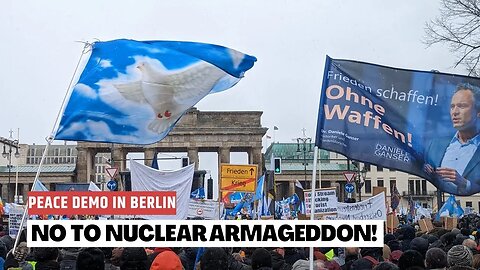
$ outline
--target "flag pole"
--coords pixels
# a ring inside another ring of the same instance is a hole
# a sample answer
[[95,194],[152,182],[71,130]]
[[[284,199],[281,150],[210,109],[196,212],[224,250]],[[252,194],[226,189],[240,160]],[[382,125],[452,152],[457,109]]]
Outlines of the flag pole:
[[[40,172],[46,156],[49,147],[53,141],[56,128],[57,128],[57,124],[62,113],[69,93],[72,87],[73,81],[75,78],[79,67],[82,60],[83,56],[91,50],[92,44],[87,42],[82,42],[84,43],[84,47],[81,54],[76,66],[73,74],[70,81],[66,92],[59,111],[56,118],[50,135],[46,138],[47,144],[43,152],[34,180],[31,191],[33,191],[39,179]],[[19,242],[20,235],[23,229],[25,219],[27,215],[28,209],[28,200],[25,200],[25,208],[23,214],[13,247],[14,252]]]
[[[19,178],[18,165],[19,165],[18,158],[16,158],[16,167],[15,184],[15,190],[14,203],[19,204],[18,195],[18,176]],[[17,146],[20,146],[19,135],[19,129],[21,128],[17,128]]]
[[[315,202],[316,182],[316,174],[317,166],[318,146],[315,146],[314,151],[314,159],[312,175],[311,192],[310,213],[310,220],[314,220],[315,218]],[[310,247],[310,262],[310,270],[314,270],[314,247]],[[321,169],[319,166],[319,179],[321,182]]]

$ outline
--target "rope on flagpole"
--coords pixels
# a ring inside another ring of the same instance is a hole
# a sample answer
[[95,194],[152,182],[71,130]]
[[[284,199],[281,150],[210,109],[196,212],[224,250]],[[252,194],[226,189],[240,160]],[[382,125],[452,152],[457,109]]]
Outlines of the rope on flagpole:
[[[54,133],[59,119],[65,105],[66,100],[70,91],[74,79],[76,75],[84,54],[85,54],[91,50],[92,44],[87,42],[83,42],[84,46],[82,53],[78,61],[75,69],[69,84],[60,109],[54,124],[51,134],[46,138],[47,144],[43,152],[42,157],[40,161],[32,187],[33,188],[29,191],[33,191],[38,181],[42,166],[47,155],[49,146],[51,145],[54,139]],[[22,232],[25,220],[28,210],[28,199],[25,202],[25,207],[18,232],[17,233],[13,249],[14,252],[19,242],[21,232]]]

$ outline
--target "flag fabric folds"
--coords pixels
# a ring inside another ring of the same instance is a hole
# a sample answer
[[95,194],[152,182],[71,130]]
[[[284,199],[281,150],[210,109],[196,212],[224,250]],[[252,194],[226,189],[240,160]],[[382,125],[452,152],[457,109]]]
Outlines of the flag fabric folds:
[[35,186],[33,187],[33,191],[49,191],[41,181],[39,178],[35,183]]
[[[478,117],[465,121],[469,124],[459,125],[450,110],[450,104],[455,100],[474,92],[480,91],[480,78],[426,71],[409,70],[349,60],[333,59],[327,56],[320,98],[315,145],[320,148],[342,154],[351,159],[409,173],[428,180],[440,190],[447,193],[464,196],[468,196],[480,192],[480,147],[473,146],[468,150],[450,150],[465,142],[457,143],[459,137],[475,141],[479,134]],[[462,179],[454,179],[446,171],[455,170]],[[457,90],[466,90],[457,95]],[[467,137],[473,133],[477,137]]]
[[138,41],[122,39],[104,42],[96,42],[92,44],[91,55],[78,81],[74,87],[69,100],[64,110],[55,138],[62,140],[105,142],[132,144],[151,144],[164,138],[186,111],[208,94],[225,90],[235,85],[253,65],[256,60],[255,57],[221,46],[201,43],[173,41]]
[[91,181],[90,181],[88,189],[88,191],[103,191],[99,188],[98,187],[98,186]]
[[393,186],[393,190],[391,192],[391,205],[392,211],[395,211],[397,208],[400,202],[400,194],[396,186],[397,185]]
[[440,218],[445,216],[450,217],[457,217],[461,218],[464,214],[464,210],[462,208],[460,204],[458,204],[454,195],[450,195],[449,197],[444,203],[440,209],[437,213],[436,218],[437,222]]
[[195,199],[205,199],[205,189],[202,187],[201,187],[197,189],[192,192],[191,193],[190,198]]
[[139,163],[133,160],[130,160],[131,179],[132,191],[176,191],[176,215],[141,216],[147,219],[177,220],[181,219],[182,220],[187,218],[188,214],[188,208],[194,172],[194,163],[175,171],[159,171]]
[[152,160],[152,164],[151,167],[157,170],[159,170],[158,160],[157,156],[158,154],[156,151]]

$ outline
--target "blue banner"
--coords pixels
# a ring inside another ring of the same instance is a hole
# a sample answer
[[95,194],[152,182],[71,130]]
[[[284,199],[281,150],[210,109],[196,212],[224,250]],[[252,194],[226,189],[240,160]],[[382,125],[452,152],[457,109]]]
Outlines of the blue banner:
[[65,109],[54,139],[66,140],[121,143],[130,144],[150,144],[161,140],[169,133],[185,112],[208,94],[223,91],[235,85],[254,64],[257,58],[228,48],[212,44],[172,41],[152,41],[115,40],[104,42],[96,42],[91,45],[91,55],[87,64],[73,90]]
[[480,192],[480,138],[479,134],[480,100],[479,79],[465,76],[432,72],[401,69],[354,61],[332,59],[327,56],[318,116],[316,140],[316,145],[320,148],[340,153],[352,159],[413,174],[428,180],[441,190],[452,194],[466,196]]

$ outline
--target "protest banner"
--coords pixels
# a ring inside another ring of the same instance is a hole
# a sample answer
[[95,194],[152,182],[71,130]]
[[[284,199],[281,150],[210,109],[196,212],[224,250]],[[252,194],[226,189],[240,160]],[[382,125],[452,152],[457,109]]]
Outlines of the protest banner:
[[[16,208],[11,208],[9,213],[8,216],[8,220],[9,236],[13,238],[16,238],[19,232],[24,209],[23,208],[15,207]],[[24,227],[25,229],[26,225],[24,222]]]
[[[323,215],[334,214],[337,212],[337,207],[338,199],[336,193],[336,188],[326,188],[324,189],[320,189],[316,190],[315,197],[315,216],[319,216]],[[311,190],[304,190],[305,205],[306,211],[306,215],[309,216],[311,212]]]
[[188,218],[202,218],[208,220],[218,219],[219,215],[219,204],[217,201],[209,200],[202,200],[190,199],[189,205]]
[[[480,84],[480,79],[471,77],[427,71],[408,70],[355,61],[332,59],[327,55],[319,109],[315,145],[322,149],[340,153],[352,159],[413,174],[428,180],[440,190],[451,194],[467,196],[480,192],[480,149],[463,165],[451,165],[462,178],[460,182],[465,184],[458,185],[450,181],[444,181],[445,173],[434,169],[441,167],[443,159],[451,159],[456,157],[446,155],[446,150],[458,132],[465,134],[478,135],[478,131],[471,128],[476,126],[471,124],[477,117],[468,120],[467,132],[450,113],[450,106],[459,99],[471,97]],[[469,104],[469,110],[474,110],[474,104]],[[468,139],[474,137],[469,135]]]
[[385,193],[384,192],[365,200],[355,203],[338,203],[337,208],[337,219],[340,220],[386,220],[387,215],[385,203]]

